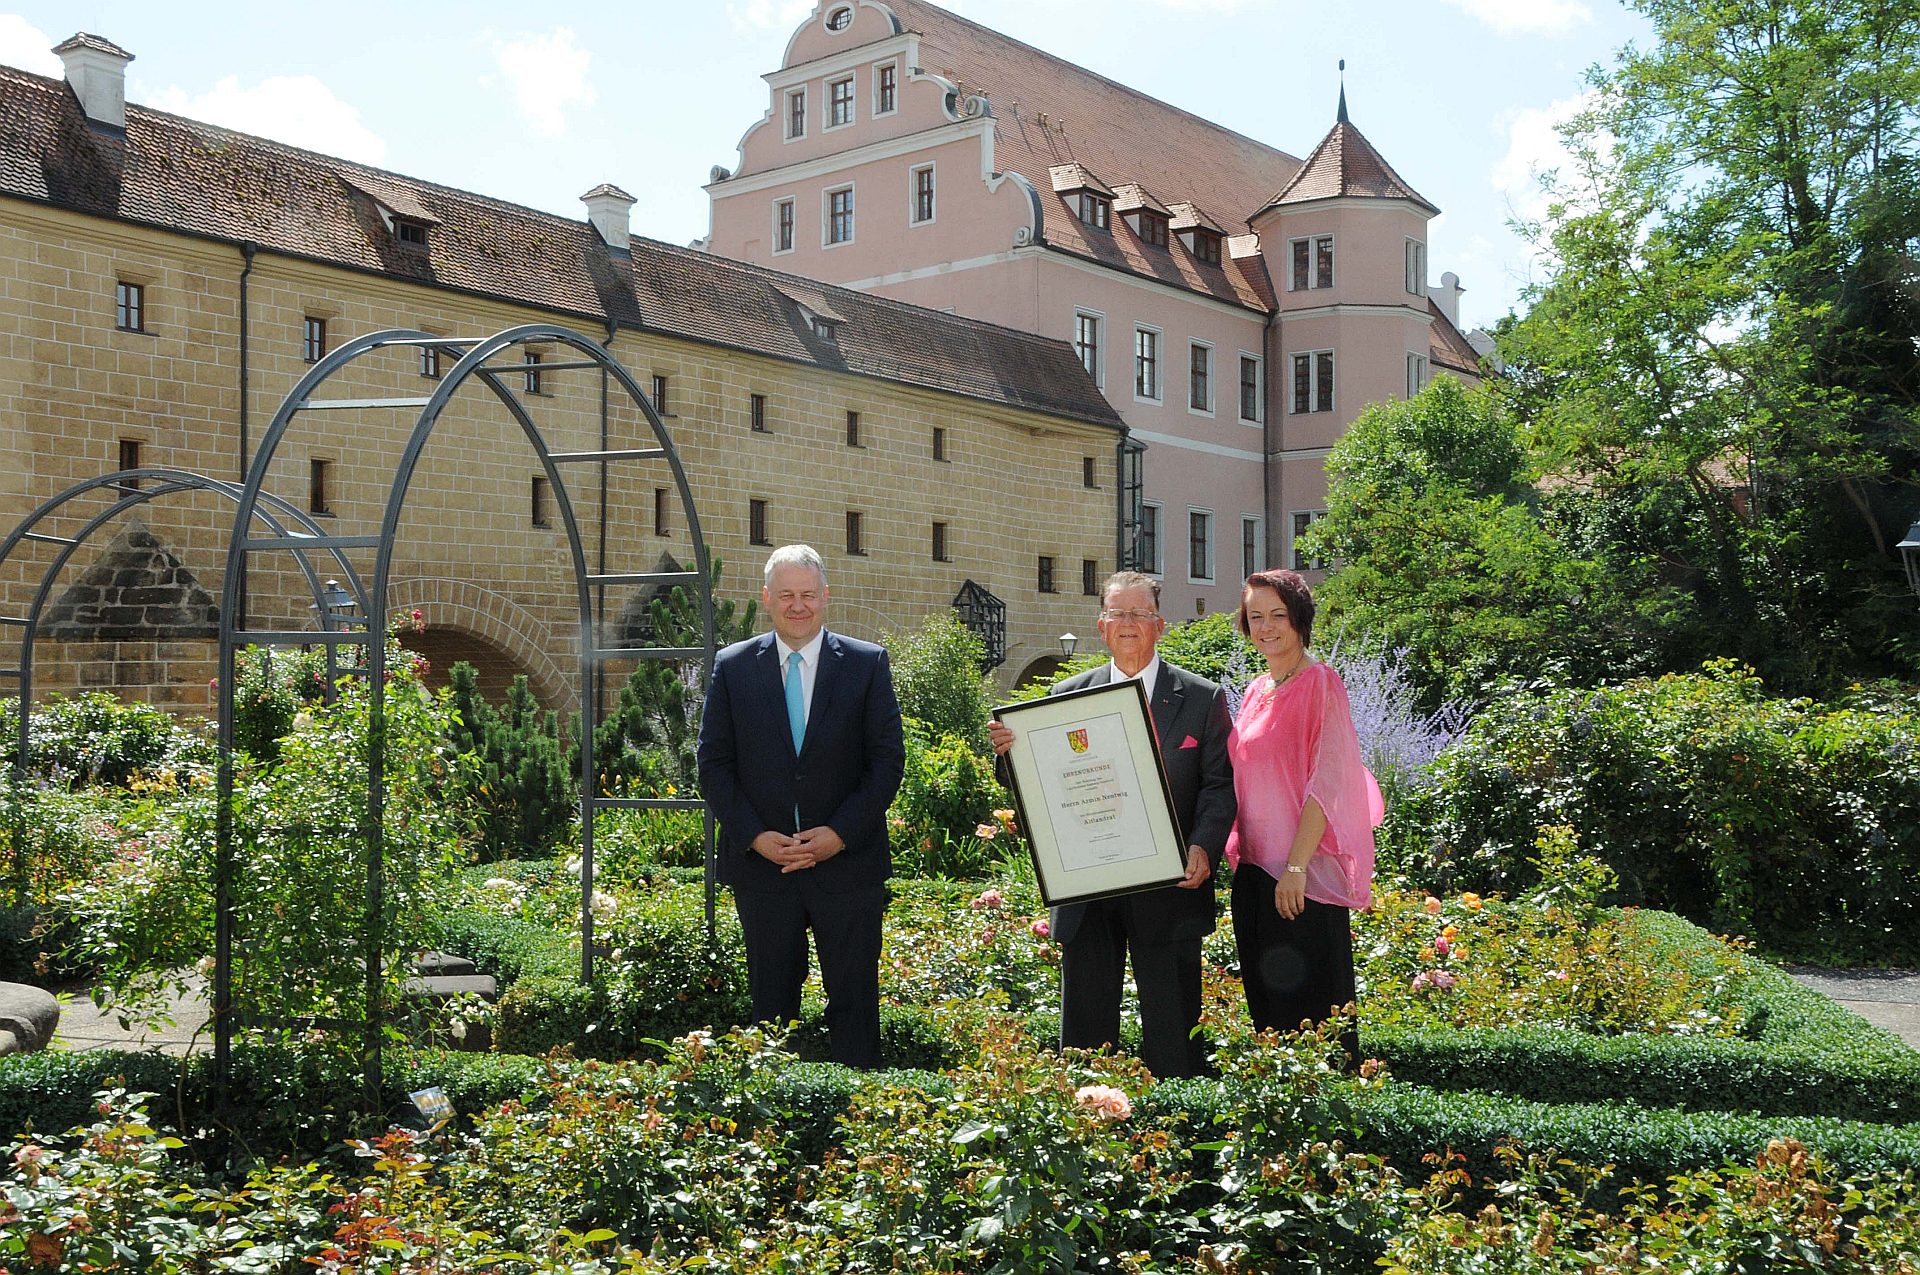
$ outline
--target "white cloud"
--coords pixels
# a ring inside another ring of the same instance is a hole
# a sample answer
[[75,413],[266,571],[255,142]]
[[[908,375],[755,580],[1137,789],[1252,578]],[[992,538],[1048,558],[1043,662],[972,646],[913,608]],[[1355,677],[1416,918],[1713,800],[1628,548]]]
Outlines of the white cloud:
[[575,32],[569,27],[560,27],[547,34],[524,34],[493,42],[494,56],[511,89],[517,109],[536,134],[556,138],[567,131],[566,113],[571,108],[592,106],[598,97],[588,78],[592,54],[575,45]]
[[1575,26],[1592,21],[1592,12],[1582,0],[1444,0],[1450,4],[1492,27],[1501,34],[1533,34],[1556,35],[1565,34]]
[[58,78],[63,75],[63,62],[50,51],[56,39],[49,37],[18,14],[0,14],[0,63],[42,75]]
[[1545,213],[1549,198],[1540,181],[1541,175],[1558,170],[1565,177],[1574,160],[1558,131],[1561,126],[1594,103],[1594,94],[1590,91],[1568,98],[1558,100],[1543,108],[1524,108],[1505,117],[1509,148],[1489,174],[1493,188],[1504,196],[1518,217],[1533,221]]
[[763,30],[790,31],[808,17],[815,7],[814,0],[746,0],[745,3],[726,3],[725,10],[731,26],[737,31],[758,31]]
[[338,98],[324,82],[311,75],[269,77],[252,86],[244,88],[236,75],[225,76],[206,92],[195,95],[174,85],[140,97],[145,105],[330,155],[372,165],[383,164],[387,153],[387,141],[363,125],[358,108]]

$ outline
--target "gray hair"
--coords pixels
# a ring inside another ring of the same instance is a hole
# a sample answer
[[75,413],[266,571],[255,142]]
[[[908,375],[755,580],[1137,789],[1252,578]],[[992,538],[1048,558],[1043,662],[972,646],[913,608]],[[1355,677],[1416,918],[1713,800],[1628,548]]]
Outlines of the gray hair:
[[767,560],[763,572],[763,583],[770,589],[773,574],[776,568],[784,566],[796,566],[808,568],[815,572],[822,587],[826,587],[827,579],[823,560],[816,550],[805,544],[789,544],[775,549]]

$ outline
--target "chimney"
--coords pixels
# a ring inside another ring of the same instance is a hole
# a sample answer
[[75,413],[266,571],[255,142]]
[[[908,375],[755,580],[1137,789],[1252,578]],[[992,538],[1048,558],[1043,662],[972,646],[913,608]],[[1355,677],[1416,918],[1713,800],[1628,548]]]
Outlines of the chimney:
[[613,184],[602,183],[581,197],[587,208],[589,220],[600,237],[609,248],[620,253],[628,253],[631,234],[629,218],[631,208],[638,200]]
[[91,124],[124,133],[125,127],[125,71],[135,56],[102,37],[82,32],[74,35],[54,48],[53,52],[62,58],[65,68],[65,78]]
[[1430,295],[1447,319],[1457,327],[1460,322],[1460,298],[1464,292],[1455,273],[1449,271],[1442,274],[1438,284],[1430,289]]

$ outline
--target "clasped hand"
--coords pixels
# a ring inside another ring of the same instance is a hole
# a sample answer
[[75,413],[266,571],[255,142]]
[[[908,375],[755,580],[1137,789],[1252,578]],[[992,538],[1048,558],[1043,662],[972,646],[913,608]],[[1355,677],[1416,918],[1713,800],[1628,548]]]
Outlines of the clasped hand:
[[836,855],[846,844],[830,826],[820,825],[791,835],[772,830],[761,832],[752,843],[753,850],[780,867],[783,874],[812,868]]

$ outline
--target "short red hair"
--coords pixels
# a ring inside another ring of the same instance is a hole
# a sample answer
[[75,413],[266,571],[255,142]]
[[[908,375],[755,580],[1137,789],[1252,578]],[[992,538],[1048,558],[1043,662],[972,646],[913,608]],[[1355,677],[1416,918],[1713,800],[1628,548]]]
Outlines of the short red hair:
[[1303,647],[1309,646],[1316,609],[1310,586],[1301,574],[1291,570],[1277,569],[1253,573],[1244,582],[1237,619],[1237,627],[1244,636],[1249,633],[1246,594],[1254,588],[1268,588],[1278,595],[1286,609],[1288,620],[1297,632]]

